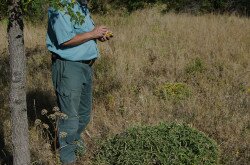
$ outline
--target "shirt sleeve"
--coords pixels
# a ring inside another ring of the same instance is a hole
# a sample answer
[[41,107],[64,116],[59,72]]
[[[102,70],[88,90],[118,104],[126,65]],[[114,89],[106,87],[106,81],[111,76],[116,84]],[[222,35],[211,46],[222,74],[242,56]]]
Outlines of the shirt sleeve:
[[72,39],[76,34],[73,29],[72,26],[70,18],[70,16],[61,11],[58,11],[51,13],[49,20],[50,19],[51,26],[54,33],[54,35],[57,41],[58,45],[60,45]]

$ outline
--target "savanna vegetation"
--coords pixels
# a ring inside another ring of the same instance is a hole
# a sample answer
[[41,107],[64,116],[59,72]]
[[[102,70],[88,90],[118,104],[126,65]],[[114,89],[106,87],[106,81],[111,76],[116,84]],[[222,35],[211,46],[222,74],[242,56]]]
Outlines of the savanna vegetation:
[[[93,11],[99,11],[93,16],[96,24],[106,24],[114,33],[115,37],[110,41],[99,44],[101,56],[94,65],[94,107],[91,121],[84,135],[88,150],[87,154],[79,160],[78,164],[113,164],[117,162],[132,164],[141,163],[132,161],[144,160],[144,164],[225,164],[229,165],[238,164],[247,165],[250,161],[250,104],[249,100],[250,92],[250,67],[249,63],[250,51],[250,23],[249,18],[235,14],[208,14],[198,15],[167,13],[161,11],[169,11],[170,4],[175,5],[171,10],[176,11],[190,11],[197,14],[211,12],[240,11],[245,14],[249,11],[248,1],[229,1],[243,3],[242,7],[222,9],[208,8],[204,9],[200,3],[188,3],[195,4],[194,8],[185,6],[185,1],[169,1],[167,6],[161,4],[163,0],[153,7],[147,8],[157,1],[112,1],[92,0],[91,5]],[[50,117],[56,113],[56,102],[51,80],[50,63],[50,55],[45,46],[46,24],[46,14],[27,17],[24,31],[28,71],[27,76],[27,99],[29,122],[30,146],[33,164],[58,164],[58,159],[55,153],[54,144],[55,138],[53,126],[56,118]],[[8,104],[9,82],[9,70],[6,34],[7,22],[3,19],[0,24],[0,34],[3,38],[0,42],[0,136],[0,163],[11,164],[11,124]],[[36,23],[32,23],[27,20],[33,17],[38,18]],[[207,4],[215,4],[210,1],[206,1]],[[42,10],[46,10],[46,6],[37,10]],[[227,1],[212,1],[221,3]],[[168,153],[168,156],[161,154]]]
[[[200,1],[194,0],[122,0],[124,1],[116,0],[89,0],[89,5],[92,11],[92,12],[101,13],[103,14],[112,12],[115,10],[122,10],[129,13],[133,11],[147,7],[151,7],[155,5],[164,5],[162,12],[172,11],[179,12],[187,12],[195,14],[201,14],[214,12],[219,13],[236,13],[249,16],[250,12],[250,2],[247,0],[198,0]],[[34,20],[42,20],[46,18],[46,14],[47,8],[49,4],[56,4],[59,0],[20,0],[23,4],[23,11],[25,14],[27,19]],[[0,9],[0,18],[6,17],[8,8],[7,6],[9,1],[7,0],[1,0]]]

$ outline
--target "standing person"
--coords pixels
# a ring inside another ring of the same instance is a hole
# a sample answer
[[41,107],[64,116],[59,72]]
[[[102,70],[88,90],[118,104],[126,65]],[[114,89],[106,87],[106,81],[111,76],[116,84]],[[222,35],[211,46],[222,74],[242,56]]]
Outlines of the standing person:
[[64,165],[76,163],[77,154],[81,154],[85,150],[83,141],[81,139],[80,134],[83,132],[90,120],[90,116],[92,108],[92,66],[95,60],[99,55],[96,40],[105,41],[110,38],[104,36],[108,32],[108,28],[104,26],[95,27],[89,11],[88,9],[86,0],[77,0],[73,8],[74,14],[81,13],[84,17],[84,22],[80,24],[74,21],[69,14],[65,11],[58,10],[51,8],[48,11],[48,27],[46,41],[47,48],[52,54],[52,78],[58,101],[59,110],[68,116],[60,120],[58,126],[59,146],[60,160]]

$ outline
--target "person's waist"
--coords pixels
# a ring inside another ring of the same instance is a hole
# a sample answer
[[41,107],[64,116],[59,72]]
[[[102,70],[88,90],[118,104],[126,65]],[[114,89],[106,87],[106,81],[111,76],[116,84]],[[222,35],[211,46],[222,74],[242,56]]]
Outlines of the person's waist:
[[57,54],[53,52],[51,52],[52,54],[52,61],[54,61],[58,59],[63,61],[67,61],[78,62],[90,65],[91,66],[92,66],[96,59],[97,58],[95,58],[88,60],[78,60],[74,61],[72,60],[68,60],[63,58]]

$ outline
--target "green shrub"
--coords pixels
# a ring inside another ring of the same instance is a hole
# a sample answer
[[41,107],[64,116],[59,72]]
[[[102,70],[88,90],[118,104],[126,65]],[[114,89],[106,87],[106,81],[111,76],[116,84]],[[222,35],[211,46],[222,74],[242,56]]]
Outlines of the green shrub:
[[201,59],[197,58],[195,60],[190,63],[189,64],[185,69],[185,72],[189,74],[202,73],[205,69],[205,65],[203,61]]
[[156,126],[148,126],[138,127],[132,128],[127,131],[112,138],[102,143],[99,149],[95,155],[94,164],[103,165],[101,164],[114,165],[179,165],[183,164],[188,165],[214,165],[218,163],[219,154],[218,147],[214,141],[206,136],[205,134],[190,127],[186,125],[170,124],[163,123]]
[[182,12],[201,13],[206,13],[217,12],[221,13],[228,12],[237,12],[241,14],[248,15],[249,17],[250,7],[250,3],[246,1],[249,1],[247,0],[199,0],[201,1],[193,0],[160,0],[167,5],[166,11],[172,10],[178,12]]
[[202,13],[206,13],[217,12],[221,13],[226,12],[235,12],[249,16],[250,9],[250,5],[249,0],[198,0],[200,1],[194,0],[122,0],[124,1],[116,0],[89,0],[92,5],[92,10],[98,12],[106,12],[110,9],[118,9],[122,8],[128,10],[126,11],[131,12],[135,10],[144,8],[148,6],[156,4],[156,3],[161,4],[166,4],[166,8],[165,11],[185,12],[189,12],[197,14]]
[[[21,0],[22,6],[22,11],[25,16],[26,19],[32,21],[44,20],[47,16],[48,0]],[[11,1],[5,0],[1,0],[0,7],[0,20],[8,17],[8,5],[10,5]],[[55,1],[57,0],[52,0]]]
[[[150,6],[156,4],[166,4],[166,11],[170,11],[170,10],[178,12],[189,12],[197,14],[197,13],[201,13],[220,12],[218,13],[229,12],[229,13],[236,12],[245,15],[249,16],[250,10],[250,5],[249,0],[199,0],[201,1],[193,0],[122,0],[124,1],[116,0],[89,0],[89,5],[92,11],[93,12],[102,13],[106,13],[115,9],[124,9],[130,12]],[[26,17],[25,18],[31,21],[35,21],[44,20],[47,16],[47,12],[48,4],[56,4],[61,0],[21,0],[23,8],[23,11]],[[0,6],[0,20],[7,17],[8,4],[9,0],[2,0]]]
[[165,83],[158,88],[155,93],[159,98],[166,100],[166,99],[171,100],[177,101],[186,99],[187,98],[191,95],[191,91],[187,85],[183,83]]

